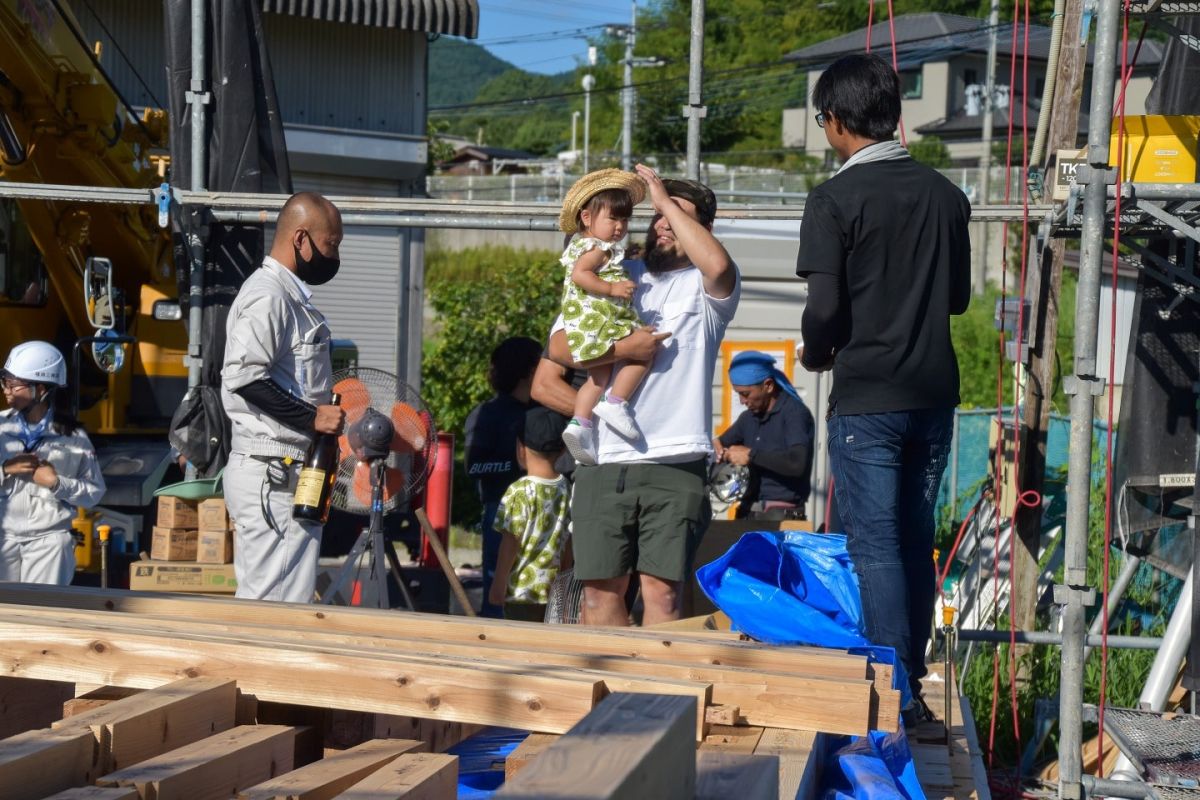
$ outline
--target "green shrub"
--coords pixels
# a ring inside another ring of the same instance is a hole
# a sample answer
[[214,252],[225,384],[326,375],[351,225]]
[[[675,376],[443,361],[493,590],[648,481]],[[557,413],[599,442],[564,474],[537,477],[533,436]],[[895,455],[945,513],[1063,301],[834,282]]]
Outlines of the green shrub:
[[462,467],[464,423],[472,407],[492,395],[486,375],[491,351],[501,340],[513,336],[527,336],[543,342],[558,311],[563,275],[557,253],[550,251],[523,251],[505,247],[485,247],[454,252],[431,251],[427,254],[426,277],[428,296],[435,314],[433,336],[427,339],[422,374],[423,396],[440,428],[456,436],[456,461],[453,504],[453,520],[468,527],[479,519],[479,505],[472,484]]

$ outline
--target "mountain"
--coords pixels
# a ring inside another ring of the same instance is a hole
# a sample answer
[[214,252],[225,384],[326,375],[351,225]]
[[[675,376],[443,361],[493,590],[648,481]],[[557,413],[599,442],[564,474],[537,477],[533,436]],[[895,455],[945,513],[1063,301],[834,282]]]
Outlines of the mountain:
[[431,108],[472,102],[482,87],[501,74],[513,69],[513,65],[493,55],[481,46],[459,39],[444,36],[438,38],[430,45],[428,78],[429,104]]

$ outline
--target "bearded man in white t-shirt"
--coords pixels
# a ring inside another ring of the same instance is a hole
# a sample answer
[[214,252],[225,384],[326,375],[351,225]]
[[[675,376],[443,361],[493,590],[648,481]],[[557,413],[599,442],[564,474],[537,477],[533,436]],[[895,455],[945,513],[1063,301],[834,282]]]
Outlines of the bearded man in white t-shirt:
[[[712,384],[720,343],[740,300],[740,279],[736,265],[711,232],[717,204],[711,189],[693,180],[661,180],[652,169],[640,164],[635,169],[646,182],[656,212],[647,239],[644,262],[625,262],[638,287],[633,303],[644,322],[658,329],[655,335],[637,331],[614,346],[614,351],[593,363],[620,359],[624,350],[661,340],[650,370],[631,402],[644,437],[635,442],[624,439],[602,424],[597,439],[598,465],[576,469],[572,514],[575,574],[584,584],[584,624],[621,626],[629,624],[624,599],[632,573],[638,574],[644,607],[643,625],[678,619],[680,612],[680,592],[697,540],[708,524],[707,464],[711,451]],[[560,331],[551,337],[550,355],[562,364],[571,363],[564,337]]]

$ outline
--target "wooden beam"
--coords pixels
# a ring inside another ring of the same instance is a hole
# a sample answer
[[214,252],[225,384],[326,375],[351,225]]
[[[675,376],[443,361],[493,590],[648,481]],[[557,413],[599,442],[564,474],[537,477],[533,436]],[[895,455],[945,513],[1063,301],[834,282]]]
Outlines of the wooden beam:
[[810,732],[766,729],[755,750],[756,755],[778,756],[778,772],[779,796],[790,798],[808,798],[814,796],[820,779],[821,760],[823,756],[824,736]]
[[329,800],[403,754],[427,749],[425,743],[417,740],[377,740],[369,741],[316,762],[273,778],[238,793],[238,800]]
[[451,755],[418,753],[399,756],[337,797],[341,800],[454,800],[457,796],[459,758]]
[[505,621],[394,611],[293,604],[196,596],[184,598],[167,594],[104,589],[6,584],[0,587],[0,603],[176,616],[188,619],[293,627],[382,636],[399,629],[407,638],[480,644],[489,643],[534,650],[545,647],[550,636],[557,647],[591,653],[654,660],[659,658],[701,664],[715,664],[839,678],[865,678],[865,658],[842,651],[811,647],[775,647],[751,642],[721,641],[669,631],[604,628],[571,625],[555,626],[551,633],[544,624]]
[[45,800],[139,800],[136,789],[128,787],[106,787],[88,786],[72,788],[45,798]]
[[531,733],[505,758],[505,780],[509,781],[557,740],[560,736],[552,734],[543,734]]
[[66,675],[109,685],[116,682],[150,688],[180,676],[232,678],[260,700],[399,714],[556,732],[566,731],[592,708],[604,692],[603,682],[582,674],[529,674],[510,666],[462,666],[323,652],[319,649],[281,649],[252,642],[231,642],[170,634],[138,633],[39,617],[20,620],[17,613],[0,615],[0,670],[18,676],[55,679]]
[[496,798],[521,798],[529,800],[599,800],[603,798],[653,798],[657,800],[693,800],[696,782],[695,748],[690,733],[695,713],[694,699],[679,696],[616,694],[608,698],[569,732],[544,751],[542,755],[496,793]]
[[[60,718],[65,719],[105,706],[111,703],[138,693],[143,690],[134,688],[113,686],[102,686],[86,692],[76,697],[64,701],[61,711]],[[27,683],[27,679],[17,679]]]
[[54,721],[60,718],[64,702],[71,699],[74,693],[74,683],[54,681],[33,681],[0,676],[0,739],[30,730],[47,727]]
[[779,760],[777,756],[749,755],[712,750],[699,750],[696,756],[697,783],[695,796],[696,800],[728,800],[735,797],[739,800],[779,800]]
[[[671,680],[712,685],[711,702],[738,707],[747,724],[864,736],[868,730],[897,730],[899,723],[899,692],[886,689],[881,696],[866,679],[841,679],[754,670],[747,668],[641,659],[544,649],[531,650],[492,644],[473,644],[308,630],[303,628],[186,620],[166,616],[138,614],[136,620],[137,627],[186,635],[208,634],[239,638],[252,637],[256,643],[324,647],[379,656],[386,653],[403,659],[434,658],[444,664],[449,656],[487,665],[505,661],[528,668],[540,665],[587,669],[653,679],[663,684],[661,691],[695,694],[703,707],[704,690],[682,684],[669,688]],[[113,616],[89,611],[50,611],[28,606],[10,606],[10,613],[40,616],[50,614],[54,620],[73,619],[86,625],[113,624]],[[608,691],[656,691],[614,676],[605,678]],[[118,624],[129,615],[117,615]]]
[[21,733],[0,741],[0,782],[5,800],[39,800],[47,795],[92,782],[98,773],[98,760],[96,742],[88,730],[47,730],[43,729]]
[[753,754],[764,732],[763,728],[755,726],[727,726],[713,725],[704,741],[700,746],[700,750],[719,750],[725,752],[747,754]]
[[294,745],[294,730],[286,726],[259,725],[234,728],[100,778],[97,785],[134,787],[142,800],[224,800],[244,789],[291,770]]
[[101,774],[113,772],[232,728],[235,720],[236,688],[234,680],[199,677],[171,682],[54,723],[53,728],[90,730],[95,737],[100,755]]
[[732,726],[738,724],[740,716],[739,711],[739,707],[735,705],[714,705],[706,709],[705,715],[706,721],[711,724]]

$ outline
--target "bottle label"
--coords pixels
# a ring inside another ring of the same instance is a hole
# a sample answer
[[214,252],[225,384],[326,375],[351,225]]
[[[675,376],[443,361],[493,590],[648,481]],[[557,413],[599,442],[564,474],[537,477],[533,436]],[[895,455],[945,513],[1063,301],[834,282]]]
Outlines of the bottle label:
[[298,506],[319,507],[321,496],[325,483],[326,471],[318,468],[306,467],[300,471],[294,498],[294,504]]

